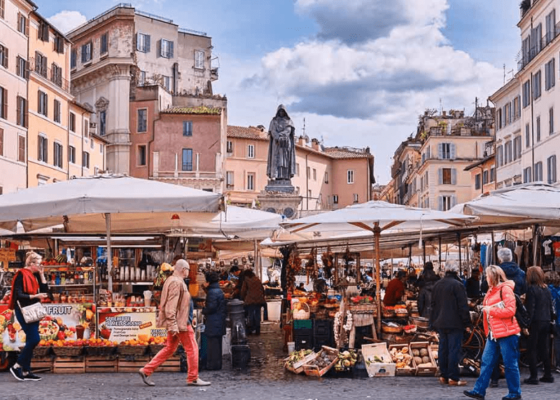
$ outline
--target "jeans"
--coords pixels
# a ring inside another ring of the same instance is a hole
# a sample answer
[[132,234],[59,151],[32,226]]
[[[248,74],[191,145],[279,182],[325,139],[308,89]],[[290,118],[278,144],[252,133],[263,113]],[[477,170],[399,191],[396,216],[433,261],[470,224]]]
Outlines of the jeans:
[[156,356],[147,364],[143,367],[143,371],[148,377],[163,363],[170,357],[171,357],[177,348],[180,341],[183,345],[187,358],[188,371],[187,382],[195,382],[198,378],[198,358],[199,356],[198,345],[196,341],[194,332],[192,327],[188,326],[186,331],[179,332],[178,335],[174,336],[168,333],[166,346],[156,354]]
[[459,362],[461,351],[461,346],[463,335],[463,330],[459,329],[440,329],[439,332],[440,339],[439,346],[439,365],[442,377],[456,381],[459,381],[460,377]]
[[487,387],[488,387],[492,372],[499,359],[501,353],[504,362],[505,370],[505,376],[509,391],[506,397],[514,397],[521,396],[520,377],[518,362],[519,356],[519,347],[518,345],[519,337],[516,335],[506,337],[495,340],[487,340],[482,357],[482,363],[480,375],[474,386],[473,391],[485,397]]
[[556,325],[555,330],[554,340],[555,354],[556,368],[560,368],[560,325]]
[[535,321],[530,325],[529,330],[528,346],[527,351],[529,355],[529,362],[530,378],[534,379],[538,379],[537,357],[540,358],[544,366],[544,376],[550,377],[551,375],[550,338],[550,323],[547,321]]
[[18,357],[17,362],[21,367],[23,371],[31,371],[31,360],[33,356],[33,351],[40,341],[39,330],[39,322],[29,323],[31,324],[26,323],[20,310],[19,306],[16,305],[15,310],[15,315],[22,328],[26,335],[26,339],[25,346]]
[[259,304],[255,305],[249,305],[247,306],[248,316],[248,322],[249,328],[251,331],[255,331],[260,334],[261,312],[261,308],[263,307]]

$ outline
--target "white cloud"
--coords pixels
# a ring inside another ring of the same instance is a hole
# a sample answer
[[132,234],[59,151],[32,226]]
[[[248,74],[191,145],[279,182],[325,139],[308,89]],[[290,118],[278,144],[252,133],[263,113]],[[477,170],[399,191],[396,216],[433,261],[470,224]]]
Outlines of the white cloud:
[[48,21],[54,25],[58,29],[63,33],[67,33],[86,22],[87,22],[87,18],[84,15],[77,11],[72,11],[64,10],[48,18]]

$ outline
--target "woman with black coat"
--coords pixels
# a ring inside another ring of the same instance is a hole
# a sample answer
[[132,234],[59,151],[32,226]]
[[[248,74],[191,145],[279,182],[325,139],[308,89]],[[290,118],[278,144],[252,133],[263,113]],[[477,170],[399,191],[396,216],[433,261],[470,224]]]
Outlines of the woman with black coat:
[[207,338],[207,362],[206,369],[211,370],[220,370],[222,367],[222,338],[226,332],[225,322],[226,316],[226,302],[224,294],[219,285],[219,276],[217,272],[210,272],[206,275],[206,279],[209,284],[207,291],[206,302],[202,312],[205,317],[205,334]]
[[[554,378],[551,374],[550,339],[550,327],[553,320],[553,306],[551,293],[545,283],[543,270],[539,267],[533,266],[528,269],[526,276],[528,287],[526,294],[525,306],[529,315],[529,333],[527,353],[529,354],[529,361],[530,377],[524,380],[524,384],[532,384],[536,385],[540,382],[545,382],[550,383],[554,382]],[[538,379],[537,354],[544,364],[544,376]]]
[[13,376],[19,381],[39,381],[42,379],[31,372],[31,362],[34,348],[40,343],[39,326],[39,321],[27,324],[20,309],[39,302],[43,299],[47,298],[48,285],[41,265],[42,257],[38,254],[34,252],[28,252],[26,260],[26,266],[16,273],[13,280],[9,309],[13,309],[16,317],[26,335],[26,341],[25,346],[20,353],[16,363],[9,369]]

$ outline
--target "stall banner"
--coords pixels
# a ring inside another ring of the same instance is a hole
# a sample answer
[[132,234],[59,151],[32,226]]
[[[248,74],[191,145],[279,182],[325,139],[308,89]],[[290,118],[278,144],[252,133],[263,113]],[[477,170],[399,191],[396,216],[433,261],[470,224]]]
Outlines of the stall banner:
[[[83,331],[83,339],[88,339],[90,336],[90,328],[82,328],[87,325],[86,318],[86,305],[82,304],[53,304],[43,303],[48,315],[40,322],[40,336],[41,340],[77,340],[76,330],[78,326],[78,330]],[[25,345],[25,334],[13,311],[7,309],[7,306],[0,306],[0,343],[4,351],[15,351]]]
[[140,340],[139,335],[145,335],[144,338],[155,337],[161,336],[166,337],[167,333],[165,329],[156,328],[156,315],[155,311],[128,311],[116,311],[115,308],[99,310],[99,337],[103,339],[107,339],[114,342],[121,343],[128,340]]
[[16,261],[16,251],[15,249],[7,248],[0,248],[0,262],[7,263],[12,261]]

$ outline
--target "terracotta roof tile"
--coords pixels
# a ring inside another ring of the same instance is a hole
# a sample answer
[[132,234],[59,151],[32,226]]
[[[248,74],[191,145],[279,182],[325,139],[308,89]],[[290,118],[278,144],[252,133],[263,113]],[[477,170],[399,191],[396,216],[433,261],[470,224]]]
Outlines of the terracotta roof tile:
[[234,138],[257,139],[266,139],[266,132],[263,132],[258,128],[250,126],[251,127],[244,127],[228,125],[227,130],[227,136]]
[[165,109],[160,112],[163,114],[187,114],[210,115],[220,115],[223,109],[219,108],[213,108],[204,106],[192,107],[186,107],[176,106]]
[[347,159],[368,158],[372,156],[372,155],[368,153],[361,151],[354,151],[347,149],[343,148],[339,148],[333,147],[335,148],[324,148],[324,152],[333,158],[340,159]]

